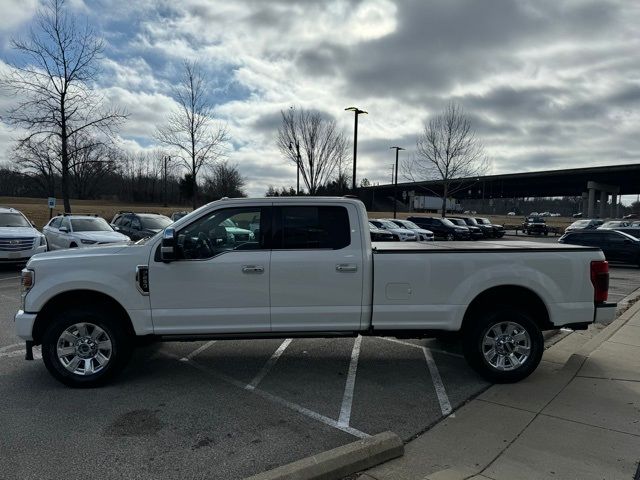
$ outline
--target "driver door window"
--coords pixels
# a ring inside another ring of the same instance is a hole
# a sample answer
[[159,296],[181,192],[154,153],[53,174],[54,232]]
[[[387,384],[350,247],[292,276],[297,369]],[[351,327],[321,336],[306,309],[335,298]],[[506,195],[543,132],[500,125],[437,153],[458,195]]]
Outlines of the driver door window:
[[178,258],[189,260],[201,260],[208,259],[229,251],[246,250],[257,250],[265,248],[264,235],[261,234],[261,214],[260,209],[248,208],[249,209],[237,208],[233,209],[219,210],[196,221],[185,228],[178,233]]

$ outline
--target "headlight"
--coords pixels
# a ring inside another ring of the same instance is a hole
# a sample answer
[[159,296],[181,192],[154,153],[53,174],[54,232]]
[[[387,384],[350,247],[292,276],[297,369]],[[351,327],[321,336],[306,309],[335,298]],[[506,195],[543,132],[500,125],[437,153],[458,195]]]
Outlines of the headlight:
[[97,243],[97,241],[85,239],[82,239],[80,240],[82,244],[93,244]]
[[254,240],[255,239],[255,235],[253,232],[249,234],[249,238],[250,240]]
[[40,238],[40,242],[39,245],[41,246],[45,246],[46,244],[46,240],[45,236],[41,236]]
[[32,270],[24,268],[21,272],[21,288],[23,293],[27,292],[33,287],[35,280],[35,272]]

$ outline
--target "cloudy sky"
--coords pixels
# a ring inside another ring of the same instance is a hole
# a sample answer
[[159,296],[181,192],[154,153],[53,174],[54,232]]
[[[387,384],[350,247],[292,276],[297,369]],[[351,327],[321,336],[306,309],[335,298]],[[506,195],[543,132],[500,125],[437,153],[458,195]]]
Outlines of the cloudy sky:
[[[640,1],[634,0],[351,0],[169,0],[68,0],[68,6],[75,14],[86,17],[107,42],[99,86],[108,101],[122,105],[131,116],[120,132],[120,143],[130,151],[154,148],[153,132],[175,106],[170,93],[184,59],[198,60],[208,75],[217,119],[227,125],[232,141],[227,155],[247,178],[249,194],[263,195],[268,185],[295,186],[295,168],[285,163],[276,147],[275,138],[281,111],[295,105],[319,110],[336,119],[351,138],[354,117],[343,109],[353,104],[370,112],[359,123],[358,178],[366,177],[373,182],[389,182],[392,159],[391,144],[408,148],[400,155],[411,157],[423,122],[453,100],[461,104],[471,118],[492,162],[492,173],[503,173],[639,162],[640,154]],[[1,0],[4,20],[0,24],[0,69],[13,58],[9,40],[26,32],[37,6],[37,0]],[[0,122],[0,159],[7,159],[13,133]],[[0,98],[0,108],[6,107],[12,99]]]

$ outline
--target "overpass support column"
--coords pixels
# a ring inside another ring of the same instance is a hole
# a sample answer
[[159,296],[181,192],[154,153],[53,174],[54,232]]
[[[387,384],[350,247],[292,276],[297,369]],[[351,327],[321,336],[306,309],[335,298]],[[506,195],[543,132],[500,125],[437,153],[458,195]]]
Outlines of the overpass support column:
[[592,181],[588,181],[587,186],[589,193],[589,198],[588,215],[591,219],[595,214],[595,204],[596,200],[595,195],[596,190],[600,192],[600,200],[599,217],[604,218],[607,212],[606,207],[609,194],[619,194],[620,188],[616,186],[603,184]]
[[589,193],[587,192],[583,192],[582,195],[581,206],[581,210],[583,218],[586,218],[588,215],[588,205]]
[[600,199],[599,218],[606,218],[606,209],[608,198],[608,192],[607,192],[603,190],[600,193]]
[[609,213],[610,218],[618,218],[617,207],[618,202],[617,199],[617,194],[613,193],[611,196],[610,215]]
[[589,188],[588,191],[588,196],[587,217],[589,218],[593,218],[595,213],[595,188]]

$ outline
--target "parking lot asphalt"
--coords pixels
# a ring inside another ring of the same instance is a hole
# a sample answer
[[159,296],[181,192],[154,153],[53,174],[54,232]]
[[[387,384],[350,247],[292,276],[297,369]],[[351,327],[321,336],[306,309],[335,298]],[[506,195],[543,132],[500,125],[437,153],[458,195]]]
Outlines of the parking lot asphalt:
[[[488,386],[467,366],[456,343],[433,340],[402,341],[386,338],[311,339],[164,343],[138,349],[126,371],[112,384],[101,389],[77,390],[64,387],[47,374],[36,349],[36,361],[25,362],[23,345],[14,335],[13,315],[19,306],[19,286],[17,269],[0,268],[0,436],[0,479],[85,478],[90,475],[106,479],[125,478],[227,479],[240,478],[389,429],[407,440],[425,430]],[[615,266],[611,267],[611,300],[618,300],[640,287],[638,268]]]

